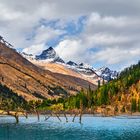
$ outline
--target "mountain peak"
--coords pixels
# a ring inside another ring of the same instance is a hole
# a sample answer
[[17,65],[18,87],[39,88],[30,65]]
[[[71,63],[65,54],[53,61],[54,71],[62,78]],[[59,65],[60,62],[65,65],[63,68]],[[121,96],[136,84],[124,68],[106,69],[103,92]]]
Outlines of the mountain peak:
[[76,63],[72,61],[68,61],[67,64],[71,66],[78,66],[77,63]]
[[53,47],[50,46],[47,50],[54,50]]
[[49,59],[56,57],[57,54],[56,54],[55,50],[51,47],[47,48],[49,49],[43,50],[41,54],[36,56],[36,59],[42,60]]
[[53,47],[49,47],[48,49],[42,51],[42,53],[47,54],[51,53],[52,55],[52,53],[56,55],[56,52]]
[[104,67],[101,68],[96,71],[96,73],[106,80],[109,81],[112,79],[113,79],[117,78],[118,72],[116,71],[110,70],[110,68],[104,66]]
[[41,54],[36,56],[36,60],[50,60],[54,62],[58,62],[65,63],[58,55],[54,49],[53,47],[49,47],[49,48],[43,51],[42,52]]
[[90,65],[86,63],[81,63],[80,62],[79,67],[87,69],[92,69],[94,68]]

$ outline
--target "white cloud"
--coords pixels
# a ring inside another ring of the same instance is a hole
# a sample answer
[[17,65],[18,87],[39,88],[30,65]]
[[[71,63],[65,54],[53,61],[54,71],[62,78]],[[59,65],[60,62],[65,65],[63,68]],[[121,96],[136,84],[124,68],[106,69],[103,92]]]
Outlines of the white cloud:
[[70,39],[72,40],[67,39],[63,41],[62,41],[57,45],[55,49],[60,56],[65,60],[67,61],[72,60],[76,62],[83,61],[82,57],[83,53],[86,48],[83,47],[81,40],[77,39],[76,41],[76,39],[74,40]]
[[28,54],[33,54],[34,55],[39,54],[43,51],[41,50],[44,50],[46,46],[43,44],[35,44],[37,45],[33,45],[24,49],[23,48],[23,52],[24,52]]
[[133,60],[137,61],[140,54],[139,42],[140,38],[140,32],[133,32],[133,30],[136,30],[137,26],[140,25],[140,20],[135,18],[127,18],[122,16],[120,17],[102,16],[102,17],[97,13],[93,13],[91,14],[90,14],[85,22],[84,29],[82,33],[79,36],[66,38],[66,40],[64,40],[57,45],[56,49],[61,56],[67,61],[71,59],[75,61],[80,61],[87,62],[91,64],[94,64],[99,62],[103,63],[107,65],[112,65],[121,63],[125,63],[124,64]]
[[21,12],[18,12],[11,9],[1,3],[0,2],[0,7],[1,11],[0,14],[1,20],[8,21],[16,20],[17,19],[21,17],[22,16],[23,16]]
[[36,29],[36,30],[34,34],[35,34],[34,37],[30,38],[32,39],[30,40],[29,41],[31,45],[32,46],[28,46],[28,47],[23,49],[23,52],[28,53],[30,52],[31,53],[35,55],[41,53],[42,51],[43,50],[47,48],[48,46],[47,47],[46,42],[50,41],[50,40],[55,38],[64,33],[64,31],[60,30],[55,29],[57,30],[55,30],[49,27],[47,27],[43,25],[42,25],[40,26]]
[[35,44],[36,43],[43,43],[48,41],[59,36],[60,35],[64,33],[64,31],[56,29],[55,29],[48,27],[47,27],[43,25],[42,25],[38,28],[37,29],[35,33],[36,34],[34,40],[33,38]]
[[[0,10],[1,8],[0,17],[0,33],[3,37],[17,48],[23,48],[27,52],[33,53],[35,54],[46,48],[46,42],[63,34],[67,31],[63,28],[67,26],[68,21],[76,22],[78,27],[77,19],[82,16],[87,16],[84,22],[84,28],[80,34],[76,36],[65,36],[63,40],[60,40],[59,44],[56,47],[56,49],[61,56],[66,60],[70,60],[71,59],[78,62],[81,61],[87,62],[91,64],[96,64],[99,60],[106,64],[115,64],[122,63],[126,64],[128,60],[129,61],[133,62],[137,60],[140,55],[140,51],[139,47],[140,41],[140,0],[113,0],[106,0],[102,1],[98,0],[70,0],[72,1],[66,0],[26,0],[22,1],[16,0],[8,1],[10,0],[0,0]],[[49,26],[39,25],[41,19],[48,21],[55,20],[59,20],[55,29]],[[29,40],[26,39],[31,35],[34,36]]]

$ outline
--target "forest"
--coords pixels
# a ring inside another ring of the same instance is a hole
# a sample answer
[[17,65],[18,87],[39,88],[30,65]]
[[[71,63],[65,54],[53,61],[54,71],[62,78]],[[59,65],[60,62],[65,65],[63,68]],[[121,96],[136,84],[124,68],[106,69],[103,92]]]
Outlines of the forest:
[[98,85],[98,89],[94,91],[91,90],[90,85],[88,90],[81,89],[81,91],[75,96],[70,97],[62,101],[64,108],[68,109],[72,109],[75,108],[80,109],[81,107],[85,109],[88,108],[95,108],[99,106],[105,106],[109,105],[114,106],[117,112],[119,106],[118,105],[122,106],[121,110],[122,112],[126,110],[132,111],[133,112],[140,111],[140,62],[139,60],[138,64],[130,66],[130,67],[125,69],[118,75],[117,79],[111,81],[107,83],[103,82],[103,84],[102,86]]

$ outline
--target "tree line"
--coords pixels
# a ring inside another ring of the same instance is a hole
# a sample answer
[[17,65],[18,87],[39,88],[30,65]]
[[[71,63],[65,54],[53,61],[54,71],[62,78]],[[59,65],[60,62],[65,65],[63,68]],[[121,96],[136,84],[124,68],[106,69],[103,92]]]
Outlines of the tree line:
[[[77,94],[78,95],[72,96],[64,100],[62,98],[62,101],[64,108],[68,109],[72,109],[77,108],[78,110],[81,106],[81,105],[85,108],[93,108],[98,106],[107,105],[112,105],[116,106],[118,102],[122,102],[122,104],[128,104],[130,101],[130,110],[134,112],[136,111],[140,111],[140,98],[138,93],[140,92],[140,84],[138,83],[140,79],[140,62],[139,60],[138,64],[130,66],[130,67],[125,69],[118,75],[117,79],[111,81],[107,83],[103,82],[105,83],[101,86],[98,86],[98,89],[94,91],[92,89],[91,91],[90,85],[87,91],[83,89]],[[126,96],[131,96],[129,100],[129,101],[124,102],[123,100],[123,96],[128,97]],[[133,93],[135,90],[136,94]],[[121,108],[125,108],[125,105],[124,106]],[[134,88],[129,88],[132,87]],[[138,97],[135,96],[137,95]]]

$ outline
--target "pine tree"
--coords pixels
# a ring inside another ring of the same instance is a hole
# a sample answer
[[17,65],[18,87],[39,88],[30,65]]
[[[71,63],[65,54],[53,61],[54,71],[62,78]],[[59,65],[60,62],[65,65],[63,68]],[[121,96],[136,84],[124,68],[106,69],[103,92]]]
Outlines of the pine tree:
[[136,112],[137,108],[136,99],[134,98],[132,98],[131,105],[131,110],[132,112]]
[[138,110],[140,113],[140,97],[138,100]]

